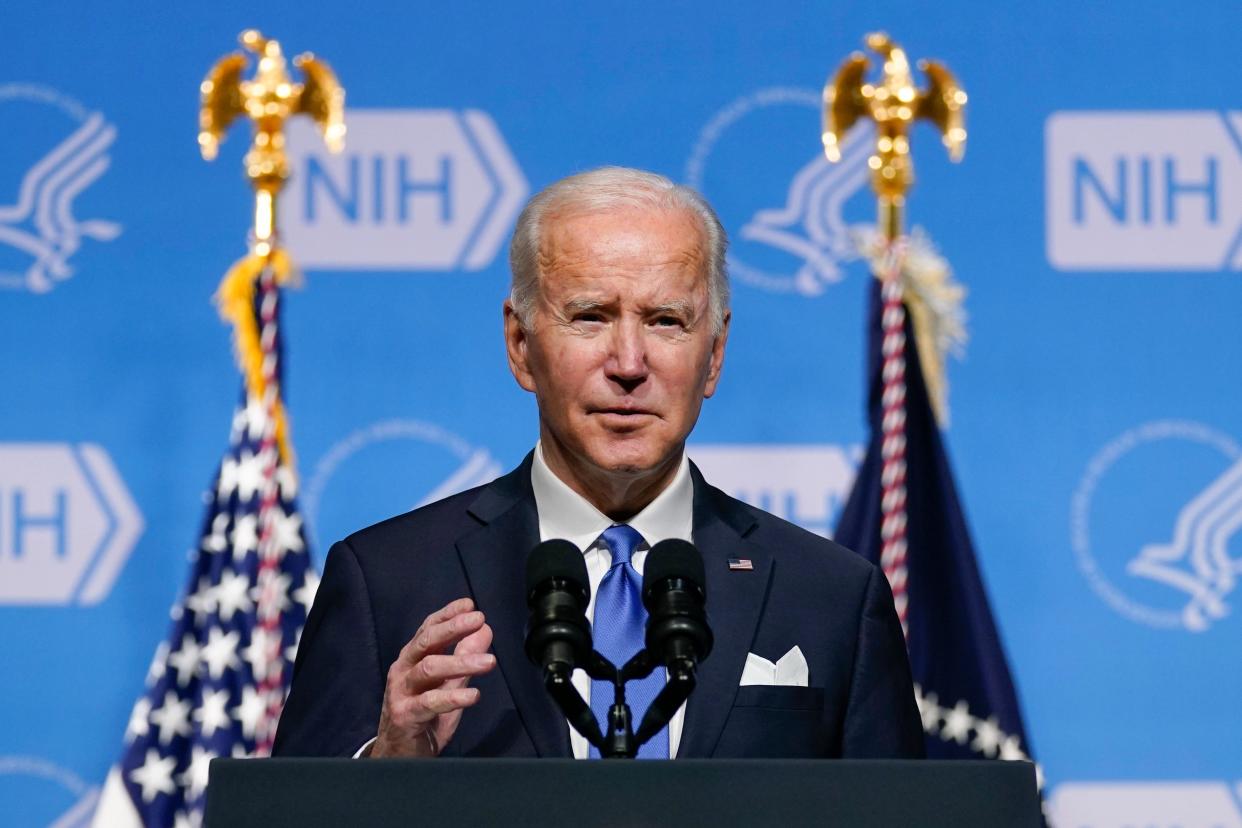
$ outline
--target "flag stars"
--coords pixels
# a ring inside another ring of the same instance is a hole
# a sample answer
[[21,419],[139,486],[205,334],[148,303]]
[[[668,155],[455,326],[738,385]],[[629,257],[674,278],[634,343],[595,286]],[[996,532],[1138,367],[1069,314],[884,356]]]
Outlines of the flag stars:
[[146,736],[149,732],[149,717],[151,710],[151,703],[148,697],[142,696],[134,706],[127,727],[125,736],[126,744],[131,743],[136,738]]
[[216,607],[215,591],[206,577],[199,579],[196,590],[188,595],[185,600],[185,607],[195,615],[195,624],[201,627],[208,616],[215,611]]
[[309,614],[319,583],[319,577],[313,570],[308,568],[302,585],[292,593],[293,600],[303,607],[305,612]]
[[994,758],[998,751],[1003,734],[998,725],[997,716],[992,716],[985,720],[978,720],[975,727],[976,737],[971,744],[971,748],[989,758]]
[[232,553],[234,561],[239,561],[245,558],[248,553],[258,551],[259,542],[258,521],[256,514],[246,514],[237,520],[232,535]]
[[298,513],[287,514],[278,505],[274,510],[274,515],[272,519],[273,545],[280,554],[286,551],[301,552],[305,549],[302,537],[302,518]]
[[225,513],[219,513],[213,519],[211,528],[208,534],[204,536],[200,544],[203,551],[210,553],[220,553],[228,547],[228,539],[226,534],[229,522],[229,515]]
[[273,648],[279,646],[279,635],[277,631],[269,631],[261,627],[255,627],[251,634],[251,641],[242,653],[243,658],[250,664],[255,681],[261,681],[265,679],[271,666],[271,655]]
[[277,614],[284,613],[291,605],[289,588],[292,580],[288,574],[275,572],[271,570],[262,570],[259,575],[258,581],[253,588],[252,593],[254,599],[260,608],[260,620],[266,620]]
[[248,431],[249,439],[257,442],[262,438],[269,423],[268,415],[262,403],[258,398],[248,395],[246,406],[243,413],[244,426]]
[[293,644],[286,648],[284,653],[284,657],[291,665],[296,661],[296,657],[302,634],[302,628],[300,625],[297,630]]
[[244,503],[252,499],[256,493],[261,490],[263,483],[263,467],[260,456],[253,453],[248,450],[243,450],[240,454],[240,459],[237,471],[237,489],[240,500]]
[[195,744],[192,750],[190,762],[185,771],[178,776],[178,780],[184,788],[188,789],[187,799],[192,800],[197,799],[205,792],[208,781],[209,762],[217,756],[213,753]]
[[952,740],[960,744],[965,744],[974,720],[970,714],[968,706],[965,700],[959,700],[953,709],[947,711],[944,716],[944,723],[941,735],[944,740]]
[[218,501],[226,501],[237,488],[238,482],[238,463],[232,456],[226,456],[221,464],[217,481],[216,494]]
[[201,828],[209,764],[217,756],[247,757],[265,748],[286,685],[284,679],[319,581],[307,558],[306,527],[294,504],[299,482],[270,442],[275,422],[260,400],[248,396],[235,413],[229,447],[203,497],[207,510],[197,544],[190,550],[192,575],[183,599],[172,609],[173,633],[158,647],[148,674],[148,691],[133,706],[125,732],[126,749],[119,770],[133,803],[143,812],[159,811],[164,823],[180,828]]
[[938,704],[938,699],[936,693],[930,693],[925,696],[921,693],[921,689],[916,684],[915,688],[916,698],[924,730],[928,735],[935,735],[939,728],[939,723],[944,711]]
[[249,593],[251,587],[248,575],[239,572],[229,571],[222,574],[220,582],[214,589],[220,620],[229,622],[237,611],[248,611],[253,605]]
[[240,704],[232,709],[233,716],[241,726],[243,734],[247,739],[254,739],[256,733],[266,711],[266,702],[260,693],[251,685],[246,685],[242,691],[242,698]]
[[158,739],[161,744],[167,744],[176,736],[187,736],[191,733],[190,718],[191,703],[171,691],[167,691],[162,706],[149,714],[150,722],[158,728]]
[[225,729],[231,726],[231,720],[226,709],[229,699],[229,692],[226,688],[217,690],[209,690],[203,693],[200,707],[194,711],[193,718],[198,724],[202,737],[210,740],[217,730]]
[[219,680],[227,669],[239,666],[236,652],[239,641],[239,633],[235,631],[226,634],[220,628],[214,627],[210,630],[208,643],[202,650],[202,659],[212,679]]
[[[1002,760],[1025,760],[1029,758],[1022,749],[1019,737],[1005,732],[1000,726],[998,715],[992,715],[986,719],[978,718],[970,714],[968,703],[961,699],[952,709],[937,706],[935,694],[923,695],[921,688],[916,685],[915,694],[923,720],[924,728],[929,735],[936,735],[936,714],[944,722],[939,731],[940,739],[965,745],[969,739],[971,750],[987,758],[998,758]],[[972,730],[976,736],[970,740]],[[1037,767],[1037,777],[1042,772]]]
[[1014,735],[1008,735],[1004,739],[1000,747],[1000,758],[1003,760],[1025,760],[1028,758],[1025,753],[1020,747],[1020,743],[1018,737]]
[[201,648],[193,635],[187,633],[183,636],[180,648],[167,657],[168,664],[176,671],[177,685],[186,686],[197,671],[200,662]]
[[172,776],[177,761],[174,756],[162,757],[154,748],[149,748],[146,753],[144,764],[129,773],[130,780],[141,788],[141,795],[144,802],[150,803],[160,794],[172,794],[175,789]]

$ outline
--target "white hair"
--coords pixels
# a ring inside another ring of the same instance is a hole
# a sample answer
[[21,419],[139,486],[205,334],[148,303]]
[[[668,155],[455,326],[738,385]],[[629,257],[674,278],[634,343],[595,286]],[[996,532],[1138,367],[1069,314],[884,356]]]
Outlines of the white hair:
[[539,285],[539,249],[544,222],[554,217],[606,211],[620,207],[640,207],[683,211],[695,217],[701,228],[708,289],[709,307],[714,335],[721,333],[729,303],[729,288],[725,260],[727,236],[713,209],[697,191],[657,174],[630,168],[609,166],[566,177],[546,187],[529,201],[518,218],[510,245],[511,289],[510,300],[521,325],[528,329],[537,298]]

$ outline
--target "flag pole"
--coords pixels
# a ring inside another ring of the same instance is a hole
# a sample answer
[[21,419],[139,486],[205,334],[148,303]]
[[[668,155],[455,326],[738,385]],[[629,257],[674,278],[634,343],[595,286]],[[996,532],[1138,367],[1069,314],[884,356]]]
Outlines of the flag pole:
[[235,348],[245,378],[248,402],[260,406],[262,426],[259,453],[262,471],[258,520],[257,618],[268,650],[262,675],[256,676],[266,708],[256,745],[258,755],[269,754],[287,683],[281,665],[283,588],[280,579],[280,470],[294,467],[286,417],[279,386],[281,373],[278,322],[280,287],[295,275],[291,260],[280,247],[277,226],[277,199],[289,176],[284,124],[293,116],[306,114],[318,125],[330,152],[341,151],[344,137],[344,91],[328,64],[307,53],[293,60],[305,77],[302,83],[293,83],[279,42],[251,29],[240,34],[241,45],[259,58],[253,79],[241,78],[248,59],[240,52],[220,59],[201,84],[200,130],[198,140],[204,159],[214,160],[220,140],[235,121],[243,117],[251,120],[253,137],[243,163],[255,195],[249,253],[231,267],[216,294],[222,315],[233,324]]
[[[875,150],[868,160],[878,204],[878,243],[873,253],[876,277],[880,280],[882,305],[882,422],[881,566],[889,582],[903,633],[909,636],[908,613],[906,415],[906,310],[908,298],[903,279],[907,243],[903,228],[905,197],[914,180],[909,136],[915,120],[929,119],[939,128],[953,161],[961,158],[966,135],[962,120],[966,96],[944,65],[924,61],[921,66],[931,79],[927,91],[916,88],[905,51],[882,32],[867,35],[866,45],[883,58],[881,81],[873,84],[864,78],[870,61],[857,51],[841,65],[834,79],[824,86],[822,142],[827,159],[835,163],[841,159],[840,143],[845,133],[862,118],[875,122]],[[934,370],[939,366],[939,358],[922,362]],[[920,314],[914,309],[916,329]]]

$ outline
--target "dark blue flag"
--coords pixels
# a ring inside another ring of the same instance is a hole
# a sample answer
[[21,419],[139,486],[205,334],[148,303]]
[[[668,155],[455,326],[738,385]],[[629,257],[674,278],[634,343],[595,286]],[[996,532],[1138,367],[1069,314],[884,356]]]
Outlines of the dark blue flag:
[[[1029,759],[1031,755],[1012,678],[984,588],[938,424],[933,411],[906,307],[876,279],[869,297],[868,411],[871,436],[866,455],[834,535],[836,540],[886,569],[907,634],[908,650],[930,758],[975,758]],[[904,372],[904,393],[893,381]]]

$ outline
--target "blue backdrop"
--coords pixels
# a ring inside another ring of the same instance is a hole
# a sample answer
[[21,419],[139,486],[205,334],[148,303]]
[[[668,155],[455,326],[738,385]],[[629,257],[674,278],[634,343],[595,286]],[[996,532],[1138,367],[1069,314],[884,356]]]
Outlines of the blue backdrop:
[[43,826],[89,801],[119,753],[127,717],[182,583],[203,508],[201,496],[225,447],[238,384],[228,336],[208,300],[225,268],[243,252],[251,198],[239,166],[246,136],[232,133],[214,165],[201,161],[195,141],[199,80],[243,28],[256,25],[294,54],[310,48],[333,65],[349,92],[346,154],[330,159],[303,128],[291,137],[295,174],[280,219],[306,285],[286,299],[287,395],[315,553],[348,531],[502,472],[519,461],[535,439],[534,403],[508,376],[500,335],[508,231],[524,197],[564,174],[609,163],[649,168],[698,186],[718,208],[733,239],[734,323],[723,383],[694,432],[692,454],[720,485],[820,532],[831,530],[863,443],[864,268],[847,236],[874,216],[857,149],[832,169],[819,159],[818,89],[868,30],[886,28],[913,56],[945,59],[970,94],[966,160],[951,166],[929,127],[916,134],[911,219],[928,231],[968,289],[970,346],[950,367],[952,422],[946,438],[1034,746],[1065,824],[1122,825],[1130,808],[1152,825],[1242,824],[1241,623],[1236,582],[1242,571],[1242,335],[1242,103],[1238,95],[1238,3],[883,3],[713,3],[336,4],[5,4],[0,15],[0,701],[0,823]]

